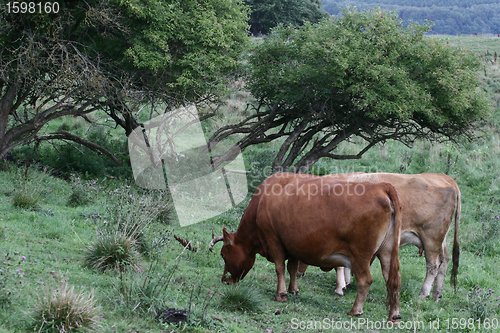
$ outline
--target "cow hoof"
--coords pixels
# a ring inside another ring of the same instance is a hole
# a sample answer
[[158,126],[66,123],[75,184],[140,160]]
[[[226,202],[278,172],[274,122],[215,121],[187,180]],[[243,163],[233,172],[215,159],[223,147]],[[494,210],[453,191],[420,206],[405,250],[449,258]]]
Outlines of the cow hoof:
[[433,300],[434,302],[438,302],[442,297],[442,295],[437,295],[439,296],[433,296]]
[[335,296],[344,296],[343,292],[340,292],[340,293],[336,291],[334,293]]
[[352,309],[351,311],[347,313],[349,315],[358,317],[362,315],[363,313],[362,311],[358,313],[354,312],[353,311]]
[[274,301],[285,302],[287,302],[287,293],[280,293],[279,298],[277,295],[274,299]]
[[397,314],[393,316],[392,319],[394,321],[396,321],[402,318],[400,314]]
[[298,290],[296,291],[288,291],[288,294],[299,296],[299,291]]

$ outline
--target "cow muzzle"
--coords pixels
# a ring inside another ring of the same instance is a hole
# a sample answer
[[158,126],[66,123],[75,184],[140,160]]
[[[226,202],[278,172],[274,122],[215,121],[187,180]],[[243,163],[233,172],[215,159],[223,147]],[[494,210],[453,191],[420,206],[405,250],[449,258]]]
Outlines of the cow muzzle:
[[[234,284],[239,281],[237,280],[239,279],[235,279],[232,274],[231,274],[225,269],[223,274],[221,278],[221,281],[228,284]],[[226,276],[229,274],[231,276]]]

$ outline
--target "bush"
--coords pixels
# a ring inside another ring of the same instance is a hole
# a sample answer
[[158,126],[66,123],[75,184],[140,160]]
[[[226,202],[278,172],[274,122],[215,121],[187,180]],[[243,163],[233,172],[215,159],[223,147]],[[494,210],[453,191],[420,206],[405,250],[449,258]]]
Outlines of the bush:
[[[33,156],[42,163],[66,175],[74,172],[91,175],[110,175],[115,177],[124,178],[131,177],[132,173],[129,162],[127,142],[126,137],[114,138],[109,131],[101,127],[91,127],[88,133],[75,133],[81,135],[81,137],[92,142],[98,143],[99,145],[115,155],[122,164],[121,166],[116,165],[109,157],[98,153],[82,145],[75,143],[57,142],[52,145],[42,145]],[[27,158],[31,153],[24,152],[24,148],[15,149],[15,159],[22,160]]]
[[101,321],[100,310],[95,304],[94,297],[91,293],[87,294],[82,291],[76,292],[73,287],[70,288],[66,283],[59,288],[51,292],[46,291],[44,296],[39,301],[34,313],[35,329],[38,332],[58,332],[63,333],[77,331],[90,332],[97,331],[101,328],[100,321]]

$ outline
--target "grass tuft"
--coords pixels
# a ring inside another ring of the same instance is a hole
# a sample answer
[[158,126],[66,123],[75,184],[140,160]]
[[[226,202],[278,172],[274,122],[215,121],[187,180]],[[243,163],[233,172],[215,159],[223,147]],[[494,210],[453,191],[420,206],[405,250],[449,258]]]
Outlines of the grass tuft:
[[83,332],[96,332],[101,328],[100,321],[101,321],[100,310],[95,303],[93,294],[83,292],[83,290],[78,292],[74,290],[74,287],[70,287],[64,283],[61,287],[51,292],[46,290],[44,296],[39,300],[34,312],[35,330],[39,332],[58,332],[62,333],[78,331]]
[[239,284],[235,285],[230,285],[225,288],[222,292],[222,297],[219,306],[224,309],[230,311],[256,312],[260,312],[262,308],[263,304],[263,300],[261,295],[252,287]]
[[39,205],[39,197],[35,196],[32,194],[26,192],[26,191],[21,190],[17,192],[16,192],[13,197],[12,202],[15,208],[16,207],[26,209],[36,209]]
[[43,182],[45,177],[48,175],[47,170],[43,170],[41,174],[36,174],[36,172],[31,171],[27,166],[25,170],[18,169],[17,190],[16,190],[12,200],[14,207],[26,209],[30,209],[34,210],[40,208],[40,203],[43,192],[44,187]]
[[138,263],[140,255],[136,248],[137,241],[135,240],[133,236],[119,230],[112,232],[108,232],[104,231],[97,236],[97,238],[92,245],[87,248],[83,260],[84,264],[94,269],[104,272],[110,269],[119,269],[124,272],[128,266],[137,272],[140,267]]

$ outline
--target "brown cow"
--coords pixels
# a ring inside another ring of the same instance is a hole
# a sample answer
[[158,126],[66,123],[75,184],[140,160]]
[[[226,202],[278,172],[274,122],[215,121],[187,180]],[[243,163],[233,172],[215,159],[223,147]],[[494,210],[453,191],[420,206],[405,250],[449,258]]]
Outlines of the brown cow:
[[[396,189],[401,202],[403,219],[400,246],[413,244],[420,249],[420,255],[424,250],[427,264],[427,273],[420,293],[420,297],[429,297],[431,289],[434,283],[433,294],[433,300],[437,301],[442,297],[445,277],[450,258],[446,244],[446,237],[452,223],[453,217],[455,217],[455,227],[453,251],[453,267],[451,273],[451,283],[455,287],[459,261],[459,246],[458,237],[461,207],[460,191],[455,181],[447,175],[441,174],[427,173],[411,175],[405,174],[379,173],[370,174],[362,173],[349,173],[324,176],[350,181],[375,182],[387,182],[392,184]],[[349,269],[337,268],[337,286],[335,293],[342,295],[342,289],[349,283],[350,275]],[[303,275],[307,267],[305,263],[299,263],[299,276]]]
[[[216,242],[223,240],[221,252],[225,265],[222,281],[234,283],[243,278],[253,266],[257,252],[274,263],[278,279],[278,283],[275,301],[286,301],[287,292],[285,282],[285,260],[288,259],[288,271],[290,275],[289,293],[298,293],[296,276],[299,260],[327,271],[339,266],[350,267],[357,280],[357,297],[349,315],[361,315],[363,306],[373,279],[370,272],[370,266],[375,257],[379,258],[388,293],[389,313],[389,321],[399,319],[399,295],[400,281],[398,252],[399,246],[401,219],[399,199],[393,187],[387,183],[376,184],[370,183],[347,182],[330,178],[302,174],[280,173],[269,177],[257,189],[248,206],[235,233],[229,233],[223,228],[223,235],[213,239],[210,245],[210,251]],[[228,271],[231,276],[226,278]]]

